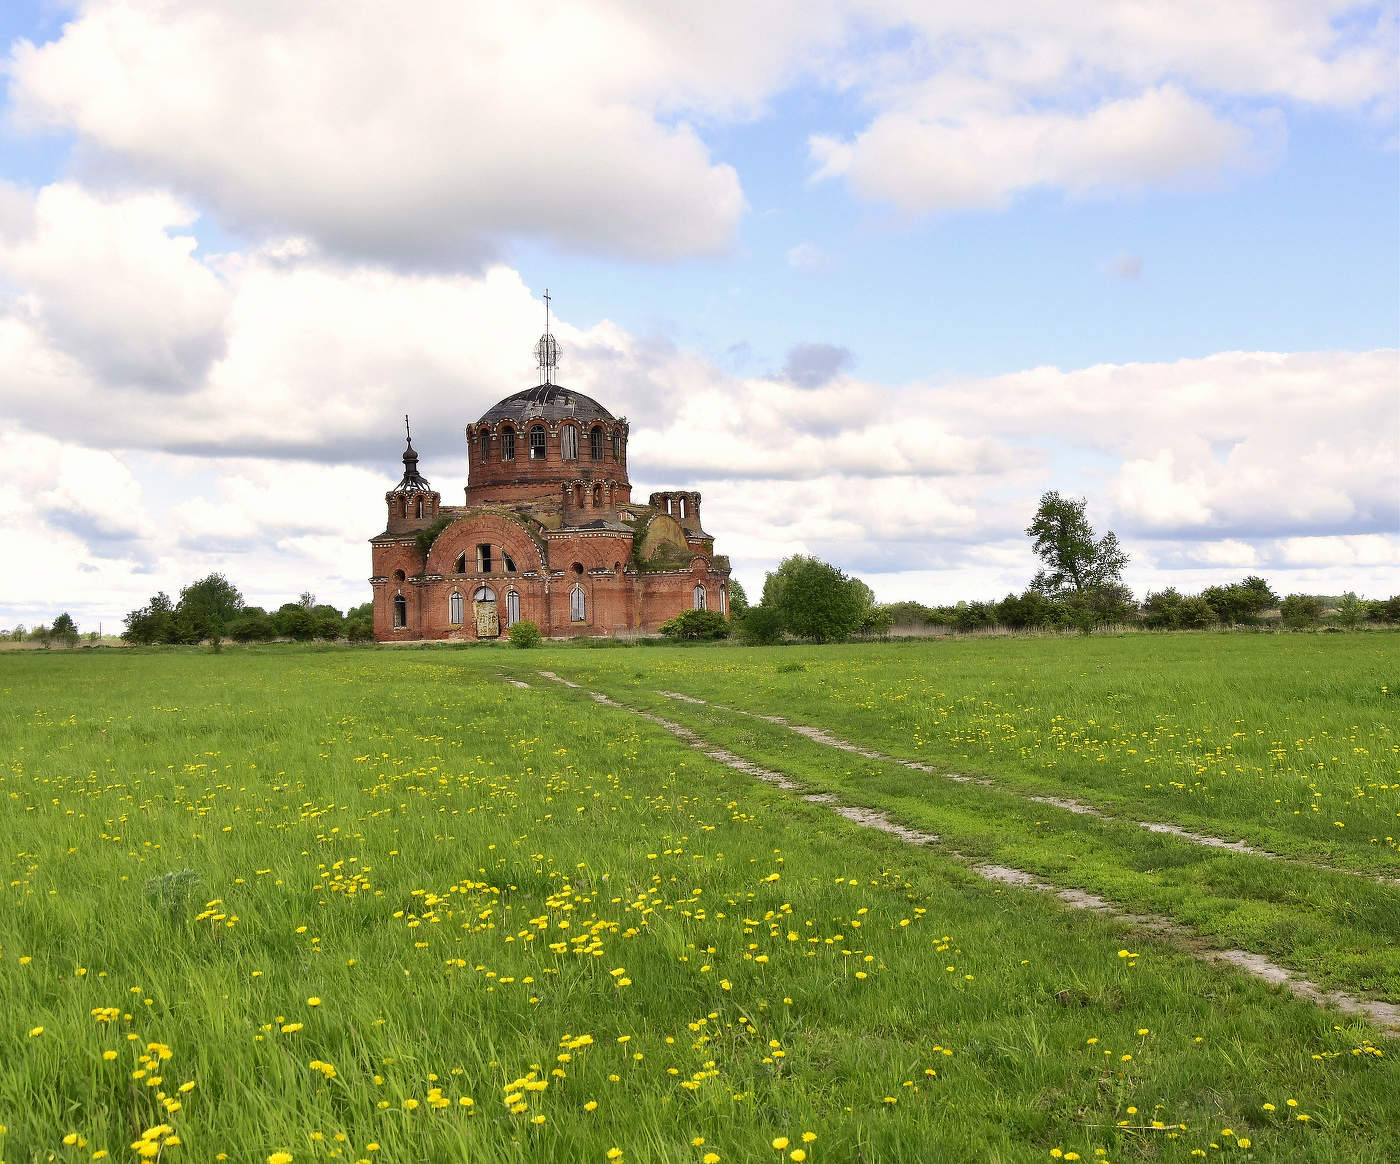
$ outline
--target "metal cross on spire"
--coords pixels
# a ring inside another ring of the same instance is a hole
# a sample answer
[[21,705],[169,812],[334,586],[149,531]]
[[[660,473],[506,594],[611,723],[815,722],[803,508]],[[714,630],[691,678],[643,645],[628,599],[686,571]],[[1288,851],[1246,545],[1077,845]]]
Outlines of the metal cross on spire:
[[404,417],[405,421],[406,436],[409,444],[411,444],[411,431],[409,427],[409,414],[405,413]]
[[541,377],[541,384],[551,385],[553,372],[558,365],[560,352],[557,342],[549,330],[551,313],[551,297],[547,287],[543,296],[546,308],[546,330],[535,346],[534,352]]

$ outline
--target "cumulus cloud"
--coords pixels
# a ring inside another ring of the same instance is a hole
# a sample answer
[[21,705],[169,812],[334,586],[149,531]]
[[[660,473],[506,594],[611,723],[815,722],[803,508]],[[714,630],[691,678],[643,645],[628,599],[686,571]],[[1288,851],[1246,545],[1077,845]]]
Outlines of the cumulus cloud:
[[788,351],[783,371],[784,378],[801,388],[816,388],[821,387],[849,368],[853,361],[852,353],[844,347],[824,343],[804,342],[793,346]]
[[[631,4],[621,0],[496,4],[422,0],[404,20],[376,0],[311,0],[291,5],[195,0],[135,5],[118,0],[76,0],[76,15],[50,44],[14,43],[6,66],[14,125],[75,133],[86,154],[180,191],[244,233],[305,235],[333,253],[430,267],[487,265],[515,238],[543,239],[566,248],[654,259],[719,252],[731,245],[746,202],[735,169],[714,157],[705,137],[714,126],[762,116],[778,95],[806,83],[840,91],[869,120],[854,132],[816,132],[808,143],[817,177],[843,177],[859,193],[909,210],[997,206],[1034,187],[1080,193],[1205,182],[1222,171],[1270,157],[1285,137],[1281,119],[1293,107],[1320,107],[1388,117],[1394,108],[1395,13],[1347,0],[1308,4],[1220,4],[1198,0],[1154,7],[1122,0],[1091,4],[1037,0],[978,6],[859,0]],[[802,242],[787,257],[796,268],[811,271],[821,252]]]
[[194,257],[195,239],[184,231],[197,215],[161,191],[103,199],[73,183],[49,185],[32,197],[11,187],[0,203],[0,273],[24,290],[8,304],[11,312],[32,322],[52,344],[55,351],[84,365],[93,375],[115,386],[133,385],[161,392],[182,392],[197,384],[222,349],[228,295],[218,275]]
[[682,115],[743,117],[777,83],[807,34],[822,36],[822,18],[795,20],[777,4],[763,20],[789,21],[784,37],[727,38],[724,11],[663,14],[627,5],[466,5],[453,0],[426,0],[405,20],[374,0],[323,0],[291,6],[178,0],[152,5],[87,0],[57,40],[42,46],[16,41],[8,65],[13,118],[21,128],[72,128],[86,145],[187,193],[243,230],[304,233],[343,253],[429,264],[485,262],[512,236],[543,237],[567,247],[658,259],[727,248],[744,203],[734,168],[713,161],[696,128]]

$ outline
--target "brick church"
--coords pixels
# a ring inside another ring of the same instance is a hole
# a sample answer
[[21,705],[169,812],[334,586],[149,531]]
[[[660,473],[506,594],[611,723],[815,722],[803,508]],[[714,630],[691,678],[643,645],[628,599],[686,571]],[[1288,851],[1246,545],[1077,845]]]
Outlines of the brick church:
[[552,383],[559,347],[547,331],[535,347],[542,381],[495,404],[465,430],[468,469],[463,506],[445,506],[420,471],[410,437],[403,455],[403,479],[386,495],[387,528],[372,539],[374,634],[377,641],[498,639],[519,620],[533,621],[547,637],[650,633],[679,612],[698,607],[728,615],[729,559],[714,554],[713,538],[700,525],[700,494],[689,490],[652,493],[646,505],[632,501],[627,470],[628,425],[590,397]]

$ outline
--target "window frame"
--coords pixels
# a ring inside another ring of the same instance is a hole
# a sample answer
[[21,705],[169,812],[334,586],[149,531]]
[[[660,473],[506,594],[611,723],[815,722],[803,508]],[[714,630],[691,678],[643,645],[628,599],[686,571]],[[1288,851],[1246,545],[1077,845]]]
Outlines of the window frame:
[[511,426],[504,426],[501,431],[501,461],[514,461],[516,457],[516,430]]
[[708,597],[706,587],[701,583],[697,583],[693,590],[693,609],[698,610],[706,610]]
[[520,594],[514,589],[507,591],[506,602],[506,627],[512,626],[521,620],[520,611]]
[[[548,438],[548,431],[545,425],[537,423],[529,427],[528,434],[529,460],[547,460]],[[536,438],[537,434],[539,438],[537,445]]]
[[590,460],[600,463],[604,458],[604,431],[601,425],[595,425],[590,429],[589,436]]
[[463,595],[455,589],[449,597],[449,624],[453,626],[462,626],[464,619],[464,604]]
[[561,460],[571,460],[575,461],[579,460],[579,431],[577,426],[573,424],[565,424],[560,431]]
[[392,605],[392,624],[394,629],[405,629],[407,624],[407,604],[406,599],[401,592],[395,595]]
[[587,595],[581,583],[576,583],[570,590],[570,623],[587,623]]

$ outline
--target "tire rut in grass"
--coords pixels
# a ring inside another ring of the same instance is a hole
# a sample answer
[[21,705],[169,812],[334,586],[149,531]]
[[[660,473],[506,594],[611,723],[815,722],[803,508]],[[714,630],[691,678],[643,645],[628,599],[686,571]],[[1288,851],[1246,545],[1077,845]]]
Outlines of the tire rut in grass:
[[[1389,1036],[1400,1035],[1400,1006],[1377,1000],[1359,999],[1346,993],[1325,991],[1307,979],[1257,953],[1235,949],[1217,950],[1200,948],[1200,938],[1193,931],[1163,916],[1131,912],[1099,896],[1080,889],[1057,887],[1028,872],[1003,865],[971,862],[955,851],[940,848],[941,852],[990,882],[1035,892],[1051,893],[1068,908],[1089,910],[1141,931],[1172,939],[1203,961],[1228,965],[1256,978],[1281,987],[1299,999],[1368,1018]],[[539,676],[586,694],[593,701],[634,716],[659,727],[715,761],[784,790],[800,791],[801,783],[712,743],[687,726],[587,689],[550,671],[539,671]],[[914,830],[871,808],[841,804],[833,794],[805,794],[804,801],[822,806],[860,826],[877,830],[909,843],[929,847],[939,844],[939,836]],[[863,750],[842,740],[837,746],[872,759],[884,760],[931,772],[928,766]],[[719,711],[737,711],[693,697],[679,696],[684,702],[712,706]],[[741,712],[790,728],[797,729],[779,718]],[[656,692],[664,697],[677,698],[676,693]],[[973,778],[953,777],[967,782]]]
[[[931,765],[885,753],[847,741],[819,727],[793,723],[781,716],[760,713],[711,702],[678,692],[658,690],[654,693],[665,698],[713,708],[718,711],[746,716],[785,728],[810,740],[875,761],[894,764],[913,770],[936,775],[951,781],[997,788],[997,781],[939,770]],[[1400,885],[1400,878],[1391,878],[1289,857],[1252,846],[1243,841],[1232,841],[1192,831],[1170,822],[1130,822],[1147,831],[1173,836],[1196,845],[1254,856],[1322,871],[1374,879],[1379,884]],[[1077,814],[1108,821],[1120,819],[1093,806],[1070,798],[1035,794],[1025,799]]]

